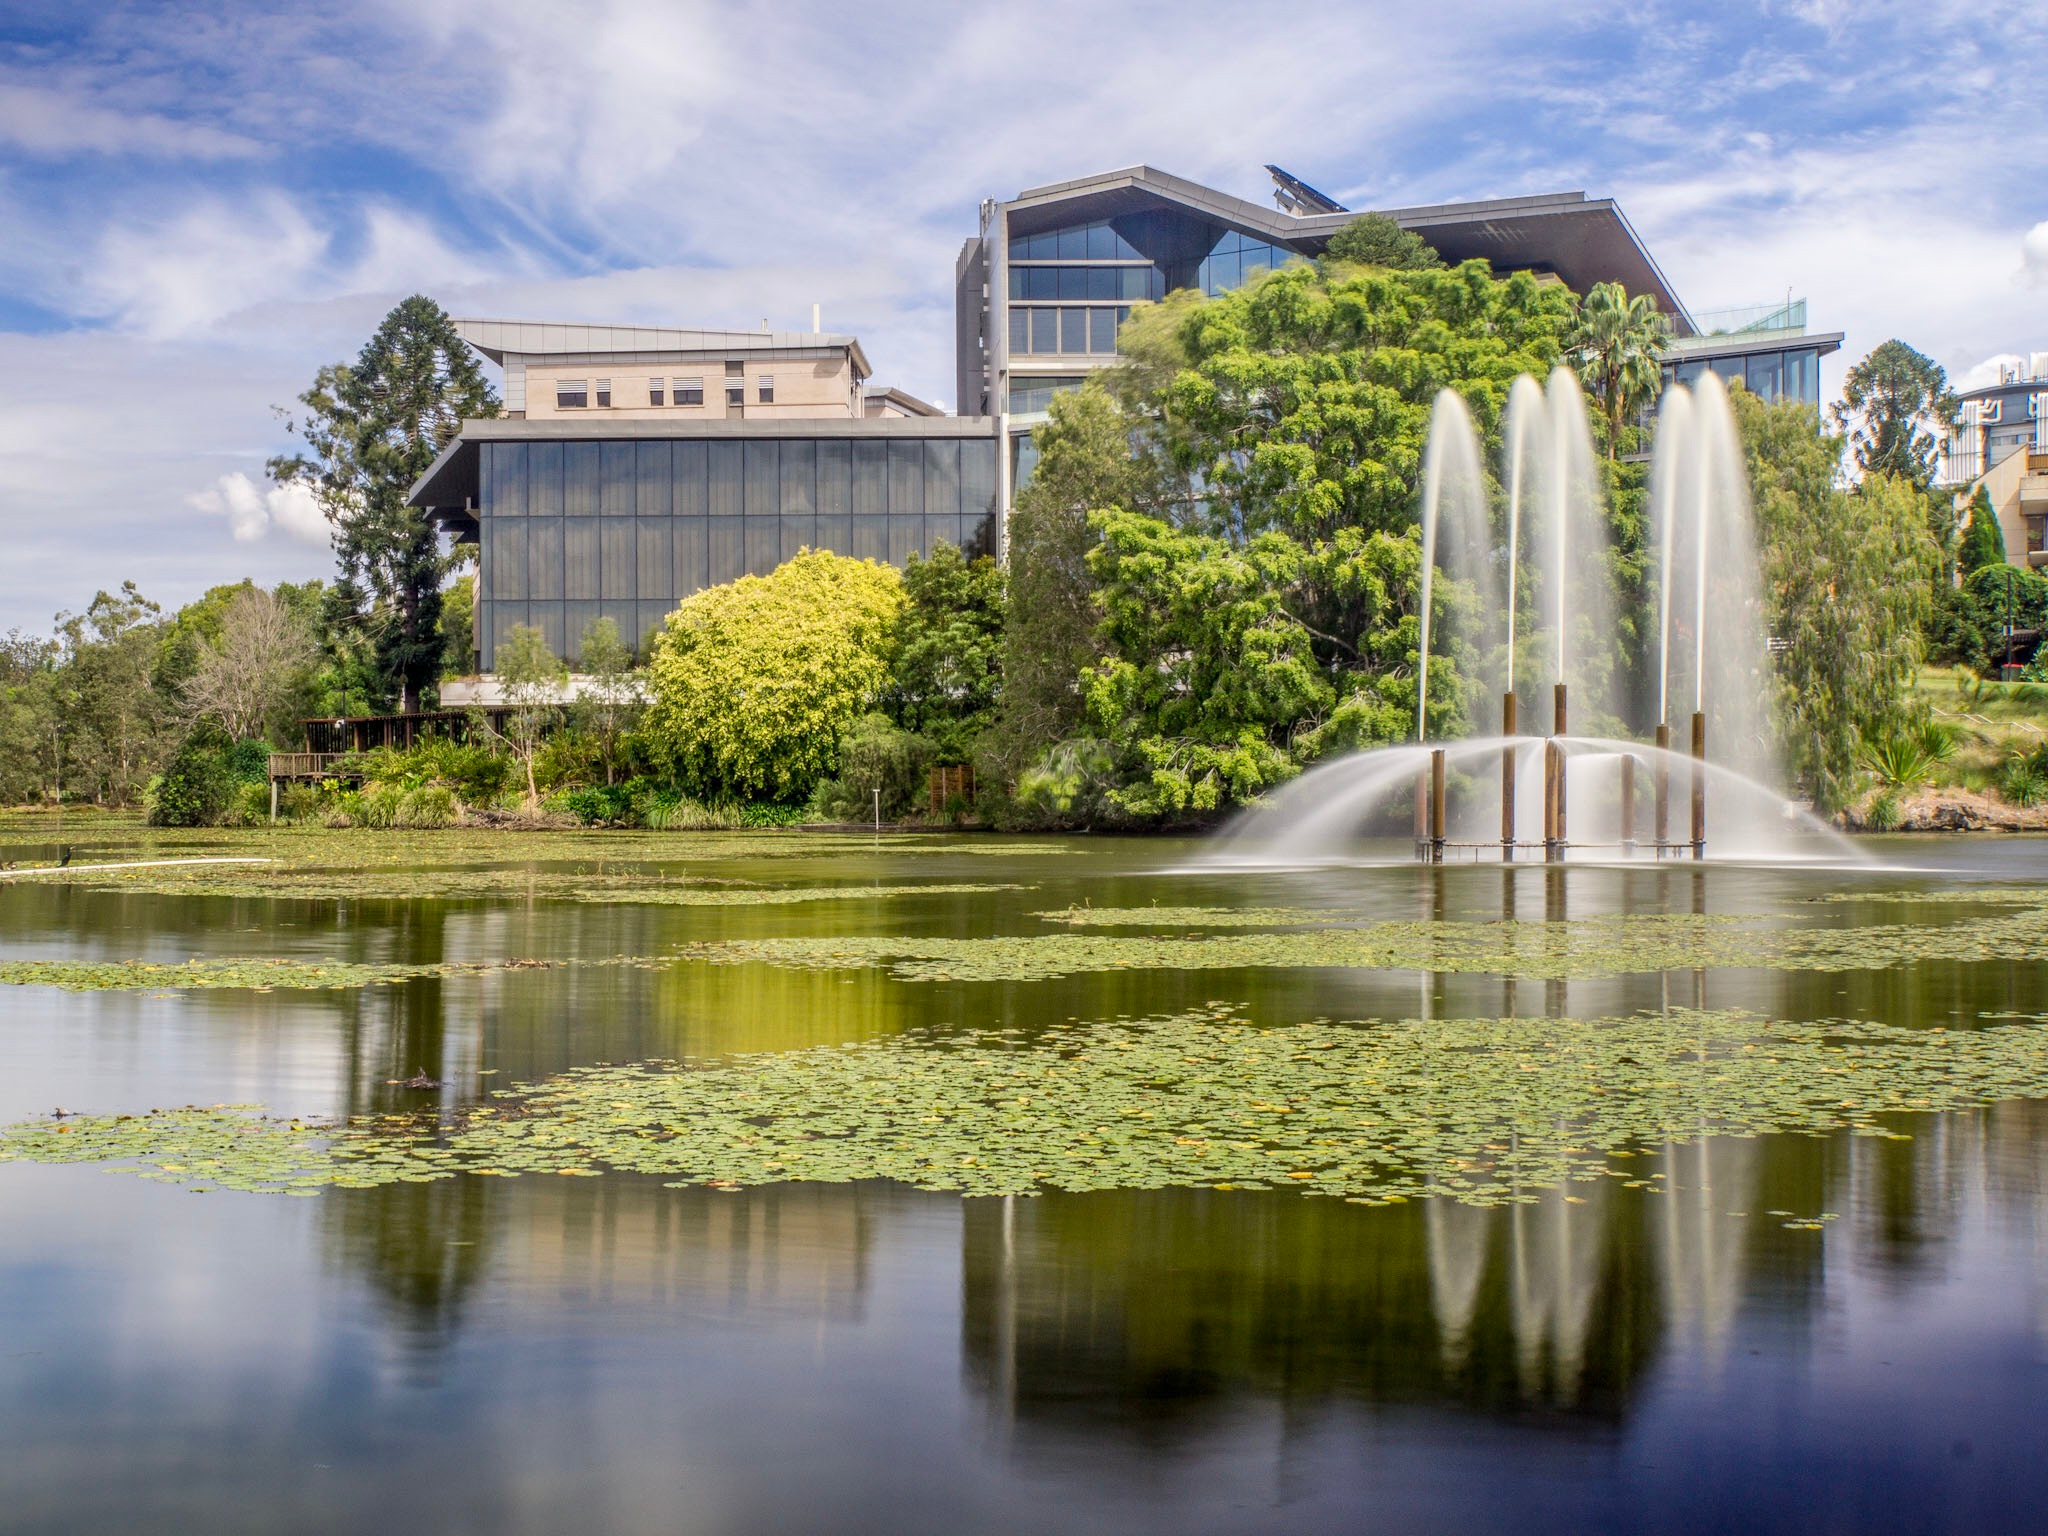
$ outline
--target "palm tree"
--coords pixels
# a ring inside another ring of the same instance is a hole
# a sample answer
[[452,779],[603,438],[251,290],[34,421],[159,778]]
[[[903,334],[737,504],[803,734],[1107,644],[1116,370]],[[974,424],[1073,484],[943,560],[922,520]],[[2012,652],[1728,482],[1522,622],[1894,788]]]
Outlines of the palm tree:
[[1595,283],[1579,306],[1577,322],[1565,344],[1583,386],[1599,401],[1608,425],[1608,458],[1617,457],[1622,422],[1655,398],[1661,383],[1661,356],[1669,342],[1669,322],[1649,295],[1630,296],[1620,282]]

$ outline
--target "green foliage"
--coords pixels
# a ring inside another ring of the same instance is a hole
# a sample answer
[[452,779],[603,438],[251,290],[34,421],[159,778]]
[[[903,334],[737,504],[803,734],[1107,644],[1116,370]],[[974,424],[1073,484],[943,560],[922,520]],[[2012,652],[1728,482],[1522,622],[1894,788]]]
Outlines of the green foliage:
[[1921,659],[1921,634],[1940,553],[1929,530],[1925,495],[1912,482],[1873,474],[1852,492],[1835,483],[1843,441],[1826,433],[1813,409],[1791,400],[1768,404],[1744,390],[1731,393],[1744,444],[1759,532],[1769,632],[1784,643],[1776,668],[1779,715],[1785,726],[1789,762],[1824,810],[1842,803],[1861,743],[1900,737],[1912,722],[1908,691]]
[[1441,256],[1420,236],[1404,229],[1391,217],[1378,213],[1367,213],[1351,221],[1332,235],[1325,249],[1326,257],[1335,261],[1400,270],[1427,270],[1443,267]]
[[643,804],[642,819],[645,826],[655,831],[690,831],[738,828],[741,824],[740,814],[732,808],[710,807],[690,798],[665,791],[649,794]]
[[1661,387],[1661,357],[1670,339],[1670,324],[1649,295],[1629,295],[1620,282],[1603,282],[1588,289],[1565,345],[1583,386],[1598,405],[1606,426],[1607,457],[1613,462],[1621,451],[1624,424],[1654,402]]
[[394,783],[373,783],[365,786],[350,809],[351,820],[357,825],[380,829],[426,829],[446,827],[454,823],[456,812],[454,796],[446,787],[435,785],[407,787]]
[[1960,571],[1965,576],[1980,569],[2005,565],[2007,557],[2003,536],[1986,490],[1980,484],[1970,504],[1968,519],[1957,554],[1957,564]]
[[2009,804],[2028,809],[2048,799],[2048,763],[2043,762],[2044,748],[2029,753],[2016,754],[2005,762],[1999,770],[1997,785],[2000,794]]
[[941,541],[926,559],[913,554],[902,572],[904,607],[898,629],[898,650],[884,698],[885,713],[907,732],[929,738],[938,761],[957,764],[969,760],[975,741],[994,717],[1000,691],[1007,588],[1002,568],[988,555],[970,559],[952,545]]
[[619,635],[615,621],[607,615],[588,624],[580,640],[580,665],[585,678],[584,691],[572,714],[595,740],[607,785],[614,781],[622,736],[636,723],[645,703],[642,681],[634,670],[634,654]]
[[837,776],[820,783],[813,802],[826,820],[865,821],[877,815],[894,822],[923,805],[927,799],[929,770],[937,755],[933,740],[900,727],[884,715],[872,714],[862,717],[842,738]]
[[287,428],[302,435],[312,452],[271,461],[272,477],[309,486],[335,530],[334,547],[342,577],[328,595],[329,624],[336,632],[352,632],[367,642],[377,703],[395,697],[402,710],[418,709],[423,692],[436,684],[443,668],[442,586],[449,567],[436,529],[406,500],[411,487],[468,418],[497,416],[500,405],[472,350],[460,339],[450,318],[430,299],[415,294],[392,309],[353,363],[324,366],[299,401],[304,414],[287,418]]
[[472,675],[478,671],[473,647],[474,631],[476,575],[475,571],[465,571],[443,590],[440,624],[444,635],[440,674],[442,680]]
[[544,730],[556,711],[558,698],[568,676],[567,666],[549,649],[544,634],[534,625],[515,625],[509,630],[497,650],[496,661],[506,703],[510,706],[506,738],[525,771],[528,808],[538,804],[539,794],[535,773],[535,760]]
[[1895,788],[1886,788],[1873,797],[1863,812],[1862,819],[1863,824],[1869,831],[1884,832],[1896,830],[1901,820],[1899,793]]
[[1910,789],[1924,784],[1933,774],[1938,761],[1928,752],[1925,742],[1916,734],[1887,734],[1865,745],[1859,755],[1859,763],[1884,786],[1891,789]]
[[669,618],[656,640],[649,670],[653,697],[643,732],[651,750],[667,763],[680,787],[701,798],[801,804],[837,764],[840,741],[856,720],[879,700],[889,679],[904,598],[898,573],[877,563],[807,549],[765,577],[749,577],[691,595]]
[[1959,402],[1939,365],[1898,339],[1886,340],[1847,372],[1841,401],[1832,409],[1836,429],[1845,433],[1857,467],[1867,474],[1897,478],[1925,491],[1938,468],[1941,433],[1958,420]]
[[147,818],[151,825],[171,827],[211,826],[219,822],[228,808],[237,784],[229,760],[230,743],[217,727],[203,724],[188,734],[153,783],[148,801]]

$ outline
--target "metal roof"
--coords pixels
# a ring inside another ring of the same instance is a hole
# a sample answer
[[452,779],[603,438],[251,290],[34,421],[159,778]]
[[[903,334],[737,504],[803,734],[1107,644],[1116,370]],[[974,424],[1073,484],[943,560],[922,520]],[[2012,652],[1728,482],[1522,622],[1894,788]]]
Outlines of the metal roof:
[[749,331],[467,318],[453,320],[459,336],[490,360],[502,366],[507,354],[528,358],[630,353],[696,353],[848,351],[864,379],[873,372],[857,337],[813,332]]

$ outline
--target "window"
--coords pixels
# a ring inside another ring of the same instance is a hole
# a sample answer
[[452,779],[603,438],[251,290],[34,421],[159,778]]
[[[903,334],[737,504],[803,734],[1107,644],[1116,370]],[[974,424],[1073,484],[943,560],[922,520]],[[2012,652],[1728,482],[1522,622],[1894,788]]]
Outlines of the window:
[[758,401],[763,404],[770,404],[775,402],[775,381],[773,376],[763,375],[758,377],[757,383]]
[[728,407],[743,407],[745,402],[744,385],[743,379],[728,379],[725,390],[726,403]]
[[704,393],[703,380],[699,378],[677,378],[673,380],[673,403],[678,406],[702,406],[704,402]]
[[649,404],[657,407],[663,405],[665,396],[664,380],[659,377],[648,380]]
[[607,378],[601,378],[596,381],[596,404],[600,407],[609,407],[612,402],[612,393],[611,380]]
[[559,379],[556,384],[557,409],[585,408],[588,404],[587,380]]
[[1028,349],[1031,353],[1052,354],[1059,352],[1057,329],[1059,312],[1055,309],[1045,308],[1029,310],[1030,319],[1031,343]]
[[1117,321],[1117,310],[1106,307],[1089,310],[1090,324],[1089,351],[1096,353],[1114,353],[1116,349]]
[[1086,381],[1082,376],[1013,378],[1010,389],[1010,409],[1013,413],[1022,414],[1046,411],[1054,395],[1080,389]]

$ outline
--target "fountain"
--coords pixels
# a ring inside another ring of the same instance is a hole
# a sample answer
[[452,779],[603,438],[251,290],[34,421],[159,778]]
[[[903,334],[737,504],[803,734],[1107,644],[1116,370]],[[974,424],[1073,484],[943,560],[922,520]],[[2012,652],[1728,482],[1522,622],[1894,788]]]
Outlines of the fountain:
[[[1478,436],[1462,398],[1446,389],[1432,407],[1421,509],[1422,568],[1415,741],[1352,753],[1317,766],[1240,816],[1219,838],[1218,858],[1276,865],[1358,860],[1358,839],[1386,838],[1375,856],[1393,859],[1404,804],[1412,818],[1407,856],[1434,863],[1455,859],[1766,861],[1857,859],[1848,840],[1784,799],[1773,741],[1756,553],[1734,416],[1718,378],[1670,388],[1660,406],[1651,473],[1652,565],[1655,575],[1654,683],[1658,720],[1653,744],[1624,739],[1619,718],[1629,692],[1620,662],[1608,568],[1610,534],[1582,398],[1574,375],[1560,367],[1544,385],[1525,375],[1514,382],[1503,421],[1499,516],[1488,488]],[[1431,714],[1476,713],[1493,696],[1500,699],[1500,732],[1435,741]],[[1550,691],[1548,730],[1540,736],[1521,730],[1520,695]],[[1673,786],[1683,799],[1682,825],[1673,826]],[[1672,714],[1682,709],[1681,746],[1673,746]],[[1705,820],[1711,804],[1716,830],[1710,854]],[[1648,778],[1649,816],[1639,803]]]

